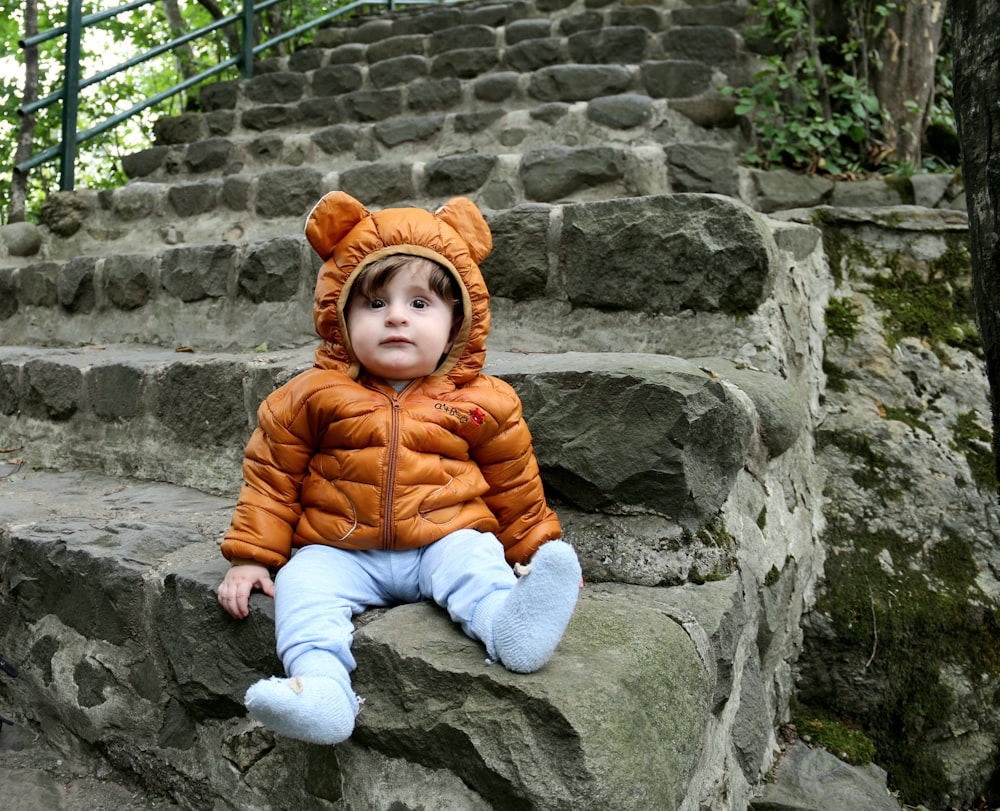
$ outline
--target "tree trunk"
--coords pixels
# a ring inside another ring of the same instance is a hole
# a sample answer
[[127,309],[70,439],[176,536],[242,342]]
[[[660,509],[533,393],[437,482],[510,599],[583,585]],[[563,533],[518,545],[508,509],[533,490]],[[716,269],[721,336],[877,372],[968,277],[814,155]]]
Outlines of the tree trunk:
[[[21,222],[25,221],[28,179],[27,174],[14,172],[11,183],[8,223]],[[39,71],[37,45],[25,50],[25,66],[22,105],[28,105],[37,100]],[[17,143],[13,163],[16,165],[28,159],[32,153],[34,142],[35,113],[22,117],[19,126]],[[29,37],[38,33],[37,0],[25,0],[24,13],[25,36]]]
[[[235,25],[230,25],[223,28],[223,33],[229,43],[230,53],[234,56],[240,54],[240,44]],[[219,20],[226,16],[215,0],[198,0],[198,3],[207,10],[214,20]]]
[[945,0],[911,0],[902,4],[887,18],[885,27],[876,44],[881,63],[875,81],[875,93],[892,118],[883,128],[883,134],[894,159],[907,162],[916,168],[920,165],[922,139],[925,127],[925,120],[933,102],[936,64],[945,17]]
[[994,448],[998,474],[1000,474],[1000,454],[997,449],[1000,432],[1000,65],[1000,0],[952,0],[954,35],[954,82],[955,110],[963,156],[963,170],[968,209],[972,273],[979,329],[985,354],[993,405]]
[[[177,38],[186,33],[183,18],[180,11],[177,0],[163,0],[164,11],[172,38]],[[195,59],[191,43],[187,43],[174,49],[173,52],[178,69],[185,80],[195,75]]]

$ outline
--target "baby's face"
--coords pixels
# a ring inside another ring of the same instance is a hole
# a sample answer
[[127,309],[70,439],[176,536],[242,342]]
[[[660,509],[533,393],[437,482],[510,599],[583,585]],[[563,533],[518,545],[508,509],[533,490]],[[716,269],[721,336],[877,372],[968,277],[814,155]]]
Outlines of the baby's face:
[[383,378],[393,386],[433,373],[452,345],[453,306],[430,288],[427,269],[401,268],[383,288],[368,298],[359,293],[351,296],[346,312],[346,324],[351,343],[362,366],[370,373]]

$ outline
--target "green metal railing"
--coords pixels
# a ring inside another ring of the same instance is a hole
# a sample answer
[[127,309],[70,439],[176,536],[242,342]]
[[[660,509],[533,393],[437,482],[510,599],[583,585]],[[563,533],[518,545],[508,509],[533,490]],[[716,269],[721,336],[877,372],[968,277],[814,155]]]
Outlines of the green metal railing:
[[[111,68],[82,79],[80,75],[81,45],[84,31],[114,17],[159,0],[134,0],[116,8],[87,15],[82,14],[82,0],[67,0],[66,24],[18,41],[22,49],[31,48],[60,37],[66,37],[63,83],[55,92],[18,110],[19,115],[26,116],[61,101],[61,140],[58,145],[34,155],[14,167],[14,173],[25,173],[42,164],[56,159],[60,160],[60,190],[74,189],[76,163],[79,145],[113,128],[141,112],[232,67],[238,66],[243,79],[252,77],[254,57],[264,51],[332,20],[360,9],[367,11],[381,7],[389,11],[400,5],[424,5],[435,2],[451,2],[455,0],[354,0],[258,44],[253,43],[256,16],[270,7],[295,0],[265,0],[256,4],[251,0],[242,0],[242,10],[162,44]],[[228,26],[235,26],[239,34],[239,53],[211,67],[83,131],[78,131],[79,98],[81,90],[137,65],[198,39],[203,39]]]

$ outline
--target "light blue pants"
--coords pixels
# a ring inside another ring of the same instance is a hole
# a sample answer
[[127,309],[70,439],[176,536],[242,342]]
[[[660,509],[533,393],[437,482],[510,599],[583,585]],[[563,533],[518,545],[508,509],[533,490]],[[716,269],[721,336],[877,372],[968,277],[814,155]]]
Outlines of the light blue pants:
[[445,608],[468,636],[488,643],[495,612],[517,579],[505,559],[502,545],[494,534],[461,529],[424,548],[401,551],[351,551],[312,544],[297,551],[276,575],[275,616],[277,651],[288,676],[322,675],[337,679],[351,695],[350,676],[356,665],[351,650],[353,631],[352,617],[370,607],[395,605],[430,599]]

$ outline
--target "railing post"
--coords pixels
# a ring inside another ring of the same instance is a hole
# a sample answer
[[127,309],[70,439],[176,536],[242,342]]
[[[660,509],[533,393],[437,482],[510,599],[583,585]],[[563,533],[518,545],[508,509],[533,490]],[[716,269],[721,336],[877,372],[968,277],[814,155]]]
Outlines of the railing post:
[[77,123],[79,103],[80,66],[82,30],[82,0],[70,0],[67,4],[67,38],[64,64],[62,118],[62,129],[60,163],[60,189],[64,191],[72,191],[75,184],[75,164],[77,152]]
[[251,78],[253,73],[254,25],[254,0],[243,0],[242,31],[241,56],[241,76],[246,79]]

